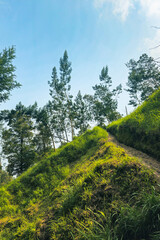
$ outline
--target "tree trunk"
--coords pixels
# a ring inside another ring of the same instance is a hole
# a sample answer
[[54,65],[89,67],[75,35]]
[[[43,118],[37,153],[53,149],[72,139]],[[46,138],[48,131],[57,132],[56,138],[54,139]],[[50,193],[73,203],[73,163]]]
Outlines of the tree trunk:
[[71,124],[71,128],[72,140],[73,142],[74,134],[74,129],[72,119],[70,119]]
[[53,146],[54,151],[56,151],[55,144],[54,137],[51,133],[51,137]]
[[20,173],[24,172],[23,171],[23,138],[21,135],[20,142],[21,147],[20,152],[20,170],[21,172]]

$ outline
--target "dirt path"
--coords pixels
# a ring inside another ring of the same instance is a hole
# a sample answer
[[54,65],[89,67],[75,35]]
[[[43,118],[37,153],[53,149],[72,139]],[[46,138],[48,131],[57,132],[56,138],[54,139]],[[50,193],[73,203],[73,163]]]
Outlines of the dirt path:
[[114,143],[118,146],[123,147],[121,148],[125,149],[126,153],[131,156],[138,158],[141,162],[149,168],[153,170],[156,176],[158,182],[160,183],[160,162],[144,153],[133,148],[125,145],[117,141],[115,137],[113,135],[109,134],[109,138],[108,139],[109,141]]

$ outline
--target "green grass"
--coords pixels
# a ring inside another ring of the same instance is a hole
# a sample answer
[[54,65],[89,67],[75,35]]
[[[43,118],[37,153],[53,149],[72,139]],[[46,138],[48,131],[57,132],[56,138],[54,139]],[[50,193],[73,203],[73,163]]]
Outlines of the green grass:
[[[30,240],[44,239],[65,240],[101,239],[116,240],[136,240],[144,238],[144,229],[139,227],[137,234],[129,238],[138,226],[141,225],[146,227],[145,235],[146,239],[151,239],[150,236],[157,237],[159,229],[159,213],[160,207],[159,187],[157,184],[152,171],[143,166],[137,159],[129,157],[122,149],[107,141],[108,135],[106,131],[96,126],[92,131],[88,131],[81,136],[76,138],[73,142],[69,143],[43,159],[19,177],[8,184],[0,188],[0,239],[5,240],[19,240],[23,239]],[[130,222],[129,227],[126,223]]]
[[154,93],[154,94],[150,96],[148,100],[146,101],[134,111],[134,112],[127,116],[112,123],[108,126],[107,125],[107,130],[117,137],[118,140],[126,144],[127,145],[135,147],[135,148],[143,151],[151,155],[159,160],[160,158],[160,90],[159,90]]

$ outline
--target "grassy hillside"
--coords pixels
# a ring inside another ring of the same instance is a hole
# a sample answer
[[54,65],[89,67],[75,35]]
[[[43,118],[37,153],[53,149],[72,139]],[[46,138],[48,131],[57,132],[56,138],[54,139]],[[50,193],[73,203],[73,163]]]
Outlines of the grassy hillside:
[[158,90],[146,101],[140,106],[132,113],[126,117],[123,118],[110,124],[107,128],[107,130],[117,137],[118,140],[130,146],[132,146],[149,154],[153,156],[159,160],[160,162],[160,90]]
[[96,126],[92,131],[88,131],[70,143],[58,149],[56,153],[52,153],[9,184],[0,188],[0,240],[20,240],[47,239],[61,240],[74,239],[78,240],[87,239],[124,240],[159,239],[160,222],[159,218],[160,208],[160,202],[159,187],[155,181],[153,173],[145,167],[139,163],[137,159],[129,157],[122,149],[115,146],[107,141],[108,132]]

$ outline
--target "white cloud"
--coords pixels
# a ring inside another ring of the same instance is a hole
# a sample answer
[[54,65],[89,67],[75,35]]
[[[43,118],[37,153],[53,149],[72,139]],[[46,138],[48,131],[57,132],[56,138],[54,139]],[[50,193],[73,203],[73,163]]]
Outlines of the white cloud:
[[143,46],[140,48],[142,49],[150,55],[155,58],[156,58],[160,57],[160,47],[155,48],[155,47],[160,45],[160,29],[156,29],[156,28],[152,31],[151,26],[155,26],[160,27],[160,0],[94,0],[94,4],[95,8],[99,9],[101,15],[106,15],[106,13],[108,9],[109,3],[112,7],[112,12],[114,15],[118,15],[122,21],[126,20],[131,10],[134,8],[137,10],[137,14],[143,15],[145,19],[146,18],[149,30],[147,31],[149,32],[153,31],[152,32],[151,37],[145,38],[143,41]]
[[[148,22],[148,27],[154,26],[159,27],[160,27],[160,0],[139,0],[141,5],[141,8],[147,18]],[[144,41],[144,46],[148,53],[150,55],[155,58],[155,59],[160,57],[160,29],[152,28],[150,28],[150,33],[151,37],[145,38]]]
[[133,3],[134,0],[94,0],[94,4],[95,8],[103,8],[104,11],[104,8],[107,9],[107,3],[108,3],[112,4],[113,10],[113,14],[120,16],[121,20],[124,21],[125,21],[129,13],[130,8],[132,8],[134,6]]
[[94,0],[94,7],[97,8],[102,9],[103,12],[107,12],[103,10],[107,10],[108,4],[112,4],[112,8],[113,14],[120,16],[121,20],[124,21],[125,21],[130,11],[135,5],[140,7],[138,8],[143,11],[147,17],[158,17],[160,20],[160,0]]
[[134,7],[133,6],[133,1],[129,0],[121,0],[115,1],[117,0],[112,0],[114,8],[113,13],[116,15],[120,15],[120,16],[123,21],[125,21],[125,20],[127,17],[129,13],[130,8]]
[[151,17],[156,17],[160,18],[160,0],[139,0],[140,2],[140,4],[146,15],[146,16]]

